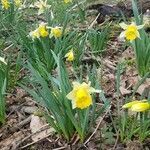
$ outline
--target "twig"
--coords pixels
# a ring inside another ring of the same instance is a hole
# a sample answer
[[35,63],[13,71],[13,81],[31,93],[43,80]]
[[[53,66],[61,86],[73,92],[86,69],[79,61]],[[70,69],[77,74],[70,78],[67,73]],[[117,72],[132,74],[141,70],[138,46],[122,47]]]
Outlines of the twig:
[[50,124],[45,124],[47,125],[43,125],[40,129],[26,137],[19,142],[16,146],[17,149],[20,145],[22,143],[26,140],[32,136],[45,130],[48,129],[49,125]]
[[113,146],[113,150],[115,150],[119,139],[119,132],[117,132],[117,138],[115,142],[115,145]]
[[89,138],[85,141],[83,145],[86,145],[90,140],[96,132],[101,124],[101,123],[110,110],[111,106],[108,108],[108,109],[99,121],[99,124],[98,122],[97,126],[94,131]]
[[62,147],[61,147],[53,149],[54,150],[59,150],[66,149],[66,147],[64,146]]
[[15,44],[12,44],[10,45],[3,50],[4,51],[6,51],[14,45]]
[[91,29],[94,25],[96,21],[97,23],[97,20],[100,15],[100,12],[92,22],[88,28],[89,29]]
[[14,132],[19,129],[23,127],[24,125],[28,124],[31,120],[31,116],[30,116],[24,120],[20,122],[18,122],[20,123],[16,125],[10,129],[13,133]]
[[81,4],[85,3],[86,1],[87,0],[83,1],[82,1],[77,4],[76,4],[67,11],[69,12],[77,7]]
[[29,143],[19,149],[24,149],[40,141],[46,138],[51,135],[51,133],[42,138],[36,141]]

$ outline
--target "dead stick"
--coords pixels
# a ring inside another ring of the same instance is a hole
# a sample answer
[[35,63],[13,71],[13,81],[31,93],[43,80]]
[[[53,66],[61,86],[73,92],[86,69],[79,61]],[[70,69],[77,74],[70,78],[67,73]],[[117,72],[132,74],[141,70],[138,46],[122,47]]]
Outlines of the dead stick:
[[91,135],[84,143],[85,146],[90,140],[96,132],[98,129],[101,123],[110,110],[111,106],[110,106],[101,119],[100,119],[98,124],[97,125],[97,126],[94,131]]
[[38,140],[31,143],[29,143],[26,145],[20,148],[20,149],[24,149],[40,141],[46,138],[51,135],[51,133],[42,138]]
[[16,146],[17,149],[20,145],[22,143],[26,140],[32,136],[45,130],[49,128],[49,124],[45,124],[47,125],[43,125],[40,129],[26,137],[19,142]]

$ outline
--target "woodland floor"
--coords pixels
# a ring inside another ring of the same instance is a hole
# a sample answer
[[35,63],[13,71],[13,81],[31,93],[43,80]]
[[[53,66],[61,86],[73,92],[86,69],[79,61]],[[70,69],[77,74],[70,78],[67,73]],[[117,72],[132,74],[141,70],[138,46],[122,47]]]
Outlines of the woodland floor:
[[[133,88],[135,87],[138,82],[139,78],[135,67],[133,50],[129,47],[125,48],[123,42],[118,41],[119,32],[116,32],[111,38],[107,45],[107,51],[101,56],[91,56],[91,54],[87,54],[83,63],[88,63],[99,62],[100,59],[103,59],[103,64],[102,77],[101,84],[107,98],[112,98],[110,110],[101,118],[101,116],[97,121],[97,125],[102,118],[102,120],[99,127],[96,133],[88,142],[83,145],[80,144],[77,138],[73,138],[71,142],[67,144],[65,140],[64,140],[56,134],[54,132],[46,123],[43,117],[35,118],[34,119],[33,114],[41,112],[40,108],[24,90],[17,86],[8,94],[7,99],[7,115],[6,124],[0,128],[0,150],[17,150],[21,149],[30,150],[51,150],[49,149],[59,150],[63,149],[67,150],[71,149],[78,150],[97,150],[101,148],[103,150],[107,150],[111,149],[118,150],[146,150],[150,149],[150,139],[147,139],[143,144],[136,140],[130,141],[125,144],[121,143],[115,130],[113,127],[111,119],[115,119],[116,115],[117,103],[119,99],[120,105],[123,104],[126,96],[131,96]],[[121,80],[121,85],[120,87],[121,95],[118,97],[116,93],[116,71],[118,60],[128,60],[122,65]],[[144,90],[149,90],[150,86],[150,81],[147,81],[141,85],[136,92],[136,97],[141,96]],[[38,130],[36,134],[31,133],[31,130],[36,127]],[[107,130],[107,136],[103,134],[102,128]],[[25,75],[23,70],[20,76]],[[101,25],[95,24],[96,27]],[[92,16],[93,20],[95,16]],[[36,125],[39,124],[39,127]],[[110,128],[111,130],[106,129]],[[147,92],[144,93],[147,94]]]

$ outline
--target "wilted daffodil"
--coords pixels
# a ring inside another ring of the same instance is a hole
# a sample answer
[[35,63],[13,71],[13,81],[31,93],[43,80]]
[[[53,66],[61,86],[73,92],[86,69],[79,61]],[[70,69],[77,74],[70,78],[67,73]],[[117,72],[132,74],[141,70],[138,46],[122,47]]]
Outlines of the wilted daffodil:
[[54,27],[51,28],[51,35],[50,33],[51,37],[55,36],[53,37],[57,38],[61,37],[62,33],[62,29],[63,28],[59,27],[55,26],[57,27],[52,28]]
[[2,9],[3,8],[6,10],[10,8],[10,2],[7,0],[1,0],[2,5]]
[[38,11],[38,15],[43,14],[45,10],[50,8],[50,5],[47,4],[47,0],[44,1],[40,0],[39,1],[35,3],[35,5],[39,10]]
[[4,63],[6,66],[7,64],[4,58],[2,57],[0,57],[0,62]]
[[127,40],[132,41],[136,39],[136,38],[140,38],[140,35],[138,30],[143,28],[144,25],[140,25],[138,26],[134,23],[130,23],[132,24],[128,25],[124,23],[120,23],[120,26],[126,31],[124,31],[120,34],[120,38],[124,38],[124,36]]
[[84,82],[81,84],[77,82],[73,82],[73,89],[66,97],[72,101],[72,105],[73,109],[76,108],[83,109],[89,107],[91,104],[92,106],[92,99],[91,94],[94,92],[100,92],[100,90],[96,90],[92,87],[90,86],[90,82],[87,84]]
[[46,23],[41,23],[37,29],[33,31],[32,30],[29,34],[32,38],[33,39],[42,37],[46,37],[50,34],[49,33],[47,30],[48,26],[47,28]]
[[146,101],[148,100],[142,100],[140,101],[136,101],[130,102],[124,105],[123,104],[123,108],[128,108],[132,110],[130,111],[139,112],[143,112],[150,109],[150,104]]
[[64,3],[68,3],[72,2],[72,0],[64,0]]
[[72,48],[65,56],[67,61],[73,61],[74,59],[74,54]]

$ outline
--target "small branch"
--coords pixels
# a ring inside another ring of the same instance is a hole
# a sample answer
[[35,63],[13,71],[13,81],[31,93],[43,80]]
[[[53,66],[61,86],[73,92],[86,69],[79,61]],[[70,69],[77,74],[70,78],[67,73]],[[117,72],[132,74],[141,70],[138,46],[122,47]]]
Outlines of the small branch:
[[108,109],[99,121],[99,124],[98,122],[97,126],[94,131],[89,138],[85,141],[83,145],[86,145],[94,135],[97,131],[99,127],[101,124],[101,123],[110,110],[111,106],[108,108]]
[[[38,130],[34,133],[33,133],[21,140],[21,142],[20,142],[16,145],[16,149],[25,141],[31,137],[32,136],[45,130],[49,128],[49,124],[45,124],[47,125],[44,125]],[[30,144],[32,145],[31,142]],[[45,138],[46,138],[46,137],[45,136]],[[34,144],[34,143],[33,142],[33,144]]]

